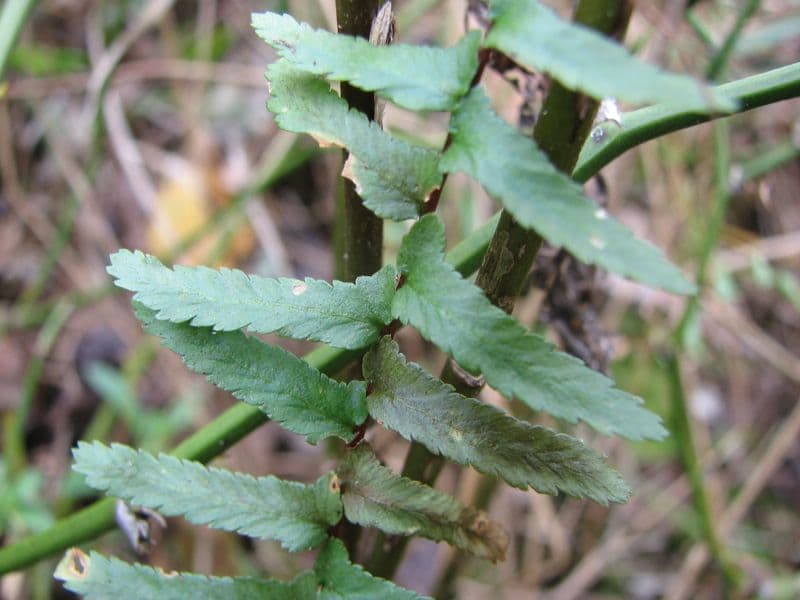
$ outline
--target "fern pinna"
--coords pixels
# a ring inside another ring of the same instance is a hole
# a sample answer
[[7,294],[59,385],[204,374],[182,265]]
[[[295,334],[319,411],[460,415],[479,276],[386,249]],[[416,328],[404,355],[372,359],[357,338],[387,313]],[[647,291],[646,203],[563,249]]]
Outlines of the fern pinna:
[[[124,446],[82,442],[75,451],[75,467],[91,485],[123,500],[208,526],[279,541],[289,552],[321,547],[314,568],[287,582],[249,577],[229,578],[167,573],[72,549],[56,571],[70,589],[92,598],[119,596],[182,598],[194,593],[205,598],[286,597],[408,598],[416,596],[350,562],[345,545],[333,535],[342,519],[399,536],[422,535],[494,561],[503,559],[508,539],[501,526],[483,513],[422,482],[394,473],[381,464],[363,438],[366,427],[387,427],[433,454],[498,478],[518,488],[590,499],[602,504],[626,501],[632,492],[603,456],[575,437],[525,422],[463,393],[406,358],[391,334],[401,325],[411,326],[455,361],[465,373],[482,378],[500,393],[569,423],[583,422],[602,434],[656,440],[666,435],[660,420],[635,398],[521,325],[464,276],[474,270],[496,222],[482,229],[482,242],[466,253],[461,246],[446,256],[443,223],[434,211],[448,173],[462,172],[478,181],[519,225],[582,260],[640,282],[676,293],[692,293],[693,287],[656,248],[639,239],[584,195],[582,187],[553,165],[536,143],[504,122],[492,108],[479,76],[491,56],[505,56],[524,69],[546,73],[563,85],[599,99],[610,96],[629,103],[657,103],[697,113],[734,110],[736,101],[687,77],[666,73],[633,58],[620,46],[588,28],[562,20],[536,0],[490,0],[487,31],[470,31],[450,49],[404,45],[374,46],[364,39],[317,30],[278,13],[253,14],[253,28],[280,56],[266,71],[270,92],[268,106],[280,128],[313,136],[320,144],[340,146],[350,154],[341,174],[352,181],[365,206],[381,219],[414,220],[402,243],[397,262],[352,282],[263,278],[228,269],[166,267],[152,256],[124,250],[112,255],[109,271],[118,286],[134,292],[134,310],[146,329],[213,383],[314,444],[331,436],[343,439],[349,448],[337,469],[308,484],[229,472],[167,455],[154,456]],[[332,91],[331,82],[344,82],[411,111],[450,111],[449,137],[440,151],[418,146],[391,135]],[[327,343],[325,361],[304,360],[245,334],[243,330]],[[354,358],[362,361],[363,381],[339,382],[330,376]]]

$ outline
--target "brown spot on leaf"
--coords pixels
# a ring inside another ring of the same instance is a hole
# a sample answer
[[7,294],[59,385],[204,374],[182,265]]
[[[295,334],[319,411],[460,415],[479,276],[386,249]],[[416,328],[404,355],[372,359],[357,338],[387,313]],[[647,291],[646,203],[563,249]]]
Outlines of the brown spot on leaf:
[[56,568],[54,575],[56,578],[67,581],[80,580],[87,578],[89,572],[90,562],[90,557],[78,548],[70,548],[67,552]]
[[321,148],[337,147],[342,145],[336,140],[325,136],[317,132],[309,132],[309,135],[318,143]]
[[353,182],[357,194],[362,195],[363,189],[358,179],[355,174],[354,170],[359,160],[352,154],[348,154],[347,158],[343,166],[341,174],[342,177]]
[[329,488],[332,493],[339,494],[341,491],[341,486],[340,481],[338,476],[334,474],[331,478],[329,484]]
[[487,558],[493,562],[498,562],[505,559],[509,543],[509,537],[504,527],[498,522],[491,519],[487,513],[467,506],[462,513],[460,521],[464,528],[475,537],[469,550],[477,556]]

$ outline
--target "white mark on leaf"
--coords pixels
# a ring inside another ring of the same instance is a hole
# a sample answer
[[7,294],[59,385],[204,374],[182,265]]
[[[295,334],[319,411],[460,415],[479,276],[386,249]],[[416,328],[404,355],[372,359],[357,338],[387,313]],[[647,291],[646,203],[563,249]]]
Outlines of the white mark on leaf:
[[590,244],[599,250],[603,250],[606,246],[606,242],[602,239],[594,235],[590,237]]
[[615,98],[606,98],[602,100],[595,119],[594,122],[595,125],[610,121],[616,123],[618,127],[622,127],[622,114],[618,104]]
[[299,296],[306,292],[308,288],[307,283],[300,281],[298,281],[293,284],[292,288],[292,292],[295,296]]

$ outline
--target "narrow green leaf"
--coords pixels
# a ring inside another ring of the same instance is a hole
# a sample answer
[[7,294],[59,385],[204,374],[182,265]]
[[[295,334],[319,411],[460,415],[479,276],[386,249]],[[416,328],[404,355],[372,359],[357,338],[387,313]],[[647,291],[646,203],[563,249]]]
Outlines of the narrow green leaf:
[[111,256],[111,264],[107,269],[119,287],[136,292],[134,299],[157,312],[157,318],[177,323],[187,321],[196,326],[211,326],[218,331],[228,331],[246,327],[253,332],[266,333],[274,332],[283,336],[324,342],[336,347],[354,349],[368,346],[378,339],[380,331],[390,320],[390,304],[394,289],[394,270],[390,267],[382,269],[372,276],[358,278],[355,284],[334,281],[332,285],[320,280],[268,279],[230,269],[215,270],[205,267],[187,267],[178,265],[169,270],[157,258],[137,251],[121,250]]
[[374,92],[398,105],[411,110],[449,111],[468,90],[478,65],[479,32],[472,32],[463,37],[457,45],[448,49],[398,44],[380,46],[372,45],[366,39],[314,29],[304,23],[298,23],[289,14],[266,13],[252,15],[252,24],[257,34],[297,69],[335,81],[347,81],[361,89]]
[[321,600],[334,600],[338,599],[355,600],[371,600],[380,598],[382,600],[411,600],[423,598],[412,592],[401,588],[386,580],[374,577],[358,565],[350,562],[345,546],[339,539],[330,538],[319,554],[314,568],[320,587],[317,597]]
[[417,217],[420,207],[432,191],[440,185],[442,177],[438,170],[439,154],[435,151],[411,145],[384,132],[378,124],[368,120],[364,114],[356,110],[350,110],[346,102],[331,90],[326,81],[298,70],[283,59],[271,64],[267,72],[271,95],[268,105],[280,127],[288,131],[311,134],[322,146],[334,145],[346,148],[350,154],[342,172],[343,176],[353,181],[357,192],[369,209],[382,218],[403,220]]
[[311,444],[330,436],[337,436],[347,441],[352,440],[354,429],[367,418],[364,382],[355,381],[345,384],[331,379],[292,354],[280,348],[271,346],[240,332],[215,332],[209,328],[191,326],[187,323],[174,323],[157,319],[154,311],[134,302],[134,311],[148,332],[161,338],[165,347],[179,354],[190,369],[207,376],[208,380],[241,400],[258,408],[289,430],[305,436]]
[[556,169],[531,139],[517,132],[494,112],[485,93],[476,87],[454,113],[450,123],[452,142],[442,158],[439,166],[444,172],[462,171],[475,178],[524,226],[533,229],[552,244],[562,246],[579,259],[650,285],[678,293],[692,293],[695,289],[655,246],[636,238],[631,232],[585,196],[581,186]]
[[67,589],[82,596],[88,600],[130,599],[149,600],[185,600],[189,598],[208,600],[252,600],[256,598],[279,598],[283,600],[308,600],[316,597],[316,579],[313,573],[305,572],[289,582],[246,577],[214,577],[190,573],[166,573],[159,569],[139,564],[129,564],[112,557],[105,557],[95,552],[87,555],[76,547],[67,552],[56,568],[55,577],[63,581]]
[[482,373],[490,385],[508,397],[516,397],[535,410],[542,410],[570,422],[582,420],[606,435],[618,434],[633,439],[662,439],[666,433],[658,417],[642,407],[638,398],[614,388],[611,380],[585,366],[580,360],[560,352],[541,337],[527,332],[516,320],[491,304],[478,287],[463,279],[444,259],[444,228],[435,215],[427,215],[415,224],[403,241],[398,259],[398,266],[406,281],[396,292],[393,303],[393,314],[404,323],[410,323],[426,338],[454,357],[461,367],[474,374]]
[[371,383],[371,392],[367,399],[370,415],[385,426],[398,432],[407,439],[420,442],[433,452],[444,456],[460,464],[468,464],[485,473],[498,476],[514,486],[524,489],[531,487],[542,493],[555,494],[561,491],[576,497],[587,497],[603,504],[626,501],[631,493],[618,473],[606,464],[603,457],[573,437],[515,419],[494,407],[458,394],[452,387],[433,377],[416,364],[407,362],[392,338],[385,337],[364,356],[364,375]]
[[504,559],[508,543],[507,534],[499,523],[491,520],[484,512],[464,506],[453,497],[421,483],[395,474],[380,464],[374,454],[365,444],[349,453],[338,469],[342,484],[342,500],[346,517],[350,521],[365,526],[376,527],[387,533],[402,535],[419,535],[438,541],[444,540],[455,546],[481,557],[496,561]]
[[475,555],[496,562],[504,559],[508,545],[508,536],[500,523],[492,520],[486,513],[464,505],[451,496],[424,484],[393,473],[381,464],[365,443],[348,453],[337,471],[342,482],[342,501],[347,520],[365,527],[374,527],[394,535],[419,535],[437,541],[444,541]]
[[106,446],[99,442],[80,442],[73,452],[75,461],[74,470],[85,475],[87,484],[133,504],[145,506],[159,511],[168,516],[182,515],[191,522],[258,538],[276,539],[289,551],[299,551],[315,547],[325,540],[328,528],[340,520],[342,513],[338,478],[333,472],[323,476],[312,485],[282,480],[272,476],[254,478],[249,475],[204,466],[197,462],[178,459],[167,454],[153,455],[118,444]]
[[485,45],[503,52],[530,69],[547,72],[568,88],[578,90],[599,99],[610,97],[629,103],[653,103],[660,102],[689,109],[728,111],[736,109],[736,103],[723,93],[706,86],[694,78],[667,72],[635,58],[622,46],[586,27],[563,20],[537,0],[489,0],[493,25],[486,36]]

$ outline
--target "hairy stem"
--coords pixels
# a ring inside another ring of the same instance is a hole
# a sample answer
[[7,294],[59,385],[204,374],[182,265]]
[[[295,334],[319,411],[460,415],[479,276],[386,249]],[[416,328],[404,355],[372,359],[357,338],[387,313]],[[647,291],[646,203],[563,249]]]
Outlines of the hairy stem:
[[[344,281],[354,281],[359,275],[371,275],[380,268],[382,257],[383,233],[383,221],[364,206],[361,199],[356,192],[352,181],[340,177],[334,224],[335,278]],[[338,32],[368,38],[373,18],[378,8],[378,0],[336,0]],[[373,120],[375,112],[375,100],[373,94],[359,90],[346,83],[341,83],[341,94],[351,107],[362,112]],[[347,160],[347,151],[342,156]]]

